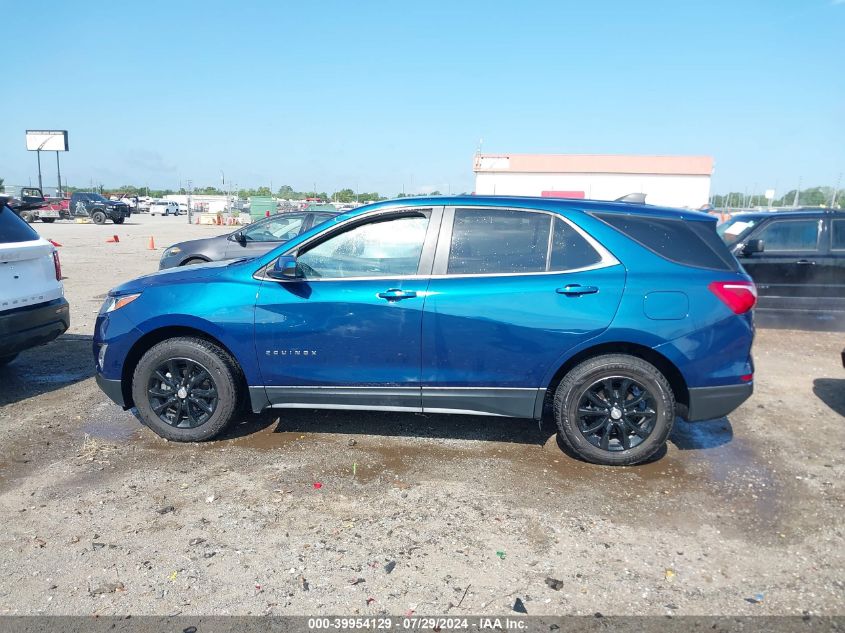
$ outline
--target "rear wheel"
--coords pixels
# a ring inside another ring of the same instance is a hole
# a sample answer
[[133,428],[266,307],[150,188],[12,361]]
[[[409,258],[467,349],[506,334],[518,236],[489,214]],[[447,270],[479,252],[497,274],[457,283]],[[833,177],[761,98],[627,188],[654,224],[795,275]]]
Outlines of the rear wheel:
[[54,222],[56,218],[41,218],[41,221],[45,223],[52,223]]
[[132,378],[132,393],[134,402],[142,421],[158,435],[172,441],[190,442],[206,440],[220,433],[232,420],[237,410],[241,374],[237,363],[225,350],[203,339],[188,337],[180,337],[164,341],[152,347],[139,361]]
[[113,221],[114,224],[123,224],[125,220],[126,219],[122,217],[120,218],[115,218]]
[[586,360],[575,367],[563,378],[556,391],[554,399],[554,411],[561,438],[570,449],[584,460],[602,465],[629,465],[643,462],[653,455],[665,444],[674,422],[675,414],[675,400],[670,384],[660,371],[648,362],[630,355],[612,354]]
[[35,219],[33,214],[31,212],[27,211],[22,211],[20,214],[20,218],[24,220],[24,221],[28,223],[32,223]]
[[107,218],[105,214],[101,211],[95,211],[92,215],[92,221],[96,224],[101,225],[105,223]]
[[13,355],[4,356],[0,356],[0,367],[7,365],[13,361],[17,356],[17,354],[11,354]]

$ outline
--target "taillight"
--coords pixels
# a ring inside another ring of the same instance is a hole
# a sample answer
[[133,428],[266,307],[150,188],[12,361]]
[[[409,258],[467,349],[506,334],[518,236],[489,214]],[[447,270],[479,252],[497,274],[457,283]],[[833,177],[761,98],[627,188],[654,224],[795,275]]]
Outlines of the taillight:
[[53,253],[53,257],[55,272],[56,280],[61,282],[62,277],[61,266],[58,251],[54,249]]
[[757,289],[753,282],[735,281],[729,282],[713,282],[708,285],[709,290],[722,300],[735,314],[742,314],[752,309],[756,303],[757,297]]

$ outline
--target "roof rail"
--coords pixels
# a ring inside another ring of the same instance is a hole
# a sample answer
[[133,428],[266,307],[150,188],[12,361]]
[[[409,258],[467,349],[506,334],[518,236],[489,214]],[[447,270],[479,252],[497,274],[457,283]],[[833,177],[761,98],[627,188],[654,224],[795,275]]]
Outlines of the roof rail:
[[619,202],[635,204],[645,204],[646,197],[646,193],[630,193],[614,200],[614,202]]

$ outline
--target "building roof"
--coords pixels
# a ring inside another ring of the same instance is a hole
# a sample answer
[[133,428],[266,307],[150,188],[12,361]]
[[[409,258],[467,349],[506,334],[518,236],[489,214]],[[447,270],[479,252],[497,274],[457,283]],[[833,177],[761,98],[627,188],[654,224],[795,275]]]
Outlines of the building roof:
[[699,175],[712,175],[713,159],[707,156],[657,156],[635,155],[561,154],[475,154],[473,172],[480,173],[603,173],[638,174]]

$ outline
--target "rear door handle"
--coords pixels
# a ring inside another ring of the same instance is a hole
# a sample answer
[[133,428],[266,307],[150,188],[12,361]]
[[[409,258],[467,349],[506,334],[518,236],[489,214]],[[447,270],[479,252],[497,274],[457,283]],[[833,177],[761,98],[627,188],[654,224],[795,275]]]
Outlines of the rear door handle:
[[417,293],[414,291],[408,291],[394,288],[377,294],[378,297],[390,301],[395,301],[408,298],[413,298],[417,297]]
[[556,291],[559,294],[563,294],[569,296],[575,296],[589,294],[594,294],[598,292],[599,288],[595,286],[584,286],[577,284],[570,284],[562,288],[557,288]]
[[816,265],[815,261],[805,259],[801,259],[801,260],[796,261],[796,264],[803,265]]

